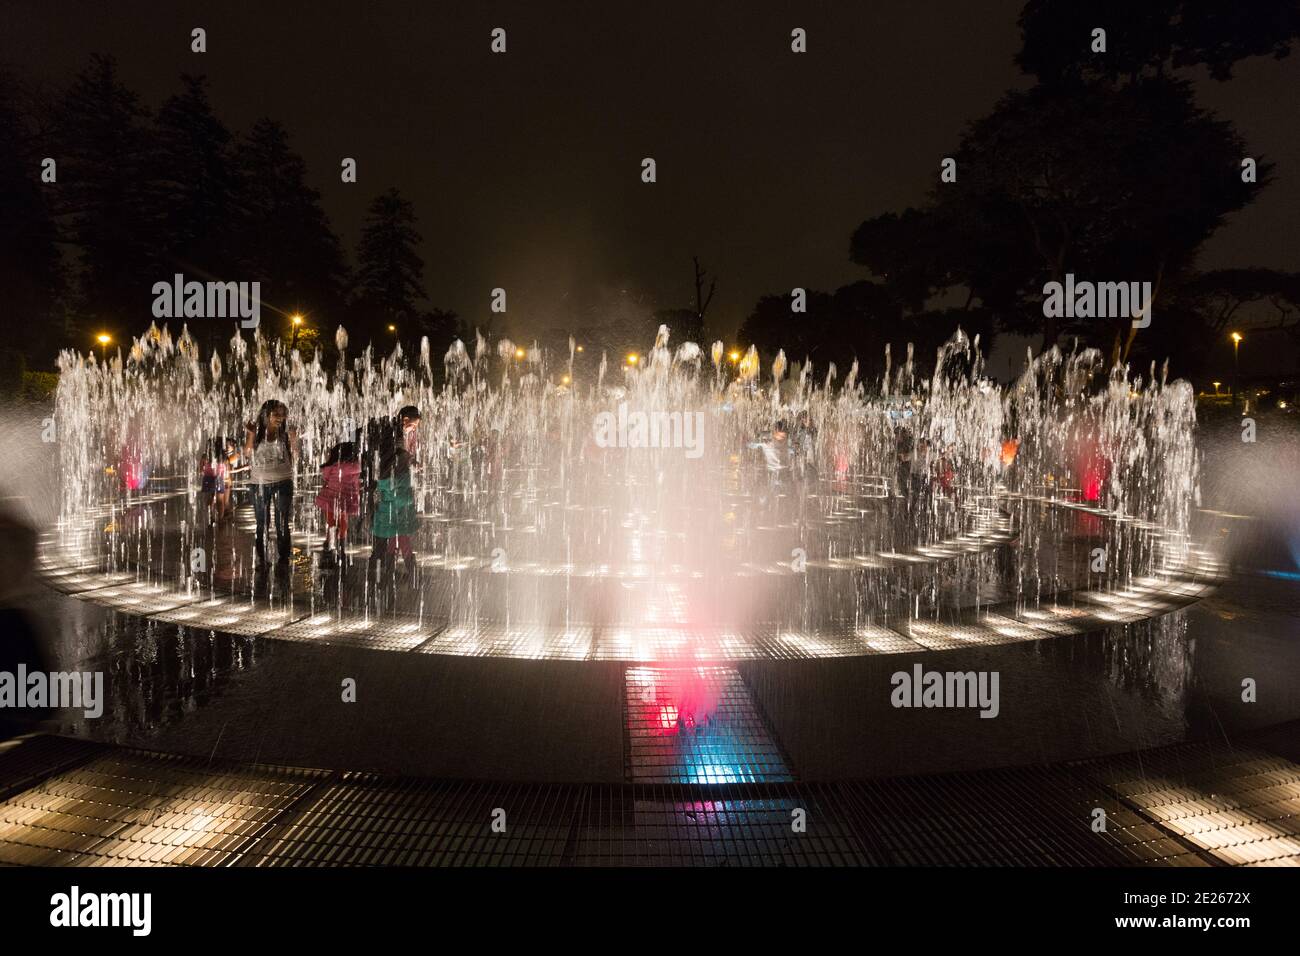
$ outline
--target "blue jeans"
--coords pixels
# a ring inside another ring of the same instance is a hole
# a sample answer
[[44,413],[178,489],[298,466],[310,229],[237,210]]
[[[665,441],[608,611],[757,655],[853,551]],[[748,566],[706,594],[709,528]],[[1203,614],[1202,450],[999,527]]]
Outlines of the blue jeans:
[[291,550],[290,529],[290,517],[293,492],[293,483],[290,478],[276,483],[254,485],[252,489],[256,523],[255,543],[258,560],[266,561],[265,539],[268,511],[274,498],[276,529],[278,543],[278,554],[281,559],[288,559]]

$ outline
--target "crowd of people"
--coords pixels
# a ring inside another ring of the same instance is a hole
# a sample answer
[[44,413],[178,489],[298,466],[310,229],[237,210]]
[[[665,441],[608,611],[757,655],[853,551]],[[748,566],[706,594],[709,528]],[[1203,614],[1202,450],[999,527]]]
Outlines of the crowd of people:
[[[390,418],[372,419],[364,429],[356,428],[326,449],[317,467],[320,481],[313,502],[320,514],[323,538],[319,564],[323,568],[345,567],[358,528],[370,530],[372,568],[383,575],[393,572],[399,558],[412,581],[416,574],[414,539],[419,522],[413,474],[420,469],[418,408],[408,404]],[[286,564],[290,560],[296,474],[301,474],[299,437],[286,404],[274,399],[263,402],[255,419],[245,424],[242,440],[224,434],[205,441],[197,463],[198,511],[207,524],[224,525],[232,520],[232,493],[237,481],[247,491],[255,516],[254,556],[258,566],[269,566],[268,531],[274,530],[274,564]],[[805,408],[789,419],[779,416],[767,430],[745,443],[759,474],[756,497],[761,506],[777,506],[782,498],[798,499],[812,482],[847,478],[849,467],[843,454],[826,455],[812,414]],[[938,499],[957,500],[971,468],[963,468],[952,445],[934,447],[926,434],[916,435],[907,419],[892,422],[894,472],[881,474],[884,494],[900,502],[898,517],[910,529],[922,524]],[[475,432],[454,428],[446,435],[446,475],[453,488],[472,484],[487,462],[498,474],[511,449],[496,447],[498,434],[480,426]],[[989,469],[990,486],[1015,459],[1018,442],[1008,438],[979,464]],[[147,462],[127,449],[122,453],[121,478],[129,490],[137,490],[147,478]]]
[[[1018,453],[1019,440],[1007,436],[987,449],[979,463],[963,462],[954,443],[935,446],[925,434],[916,434],[907,420],[892,423],[893,472],[882,474],[882,494],[900,503],[896,511],[899,523],[924,537],[923,527],[937,500],[946,500],[958,505],[965,489],[962,482],[991,488],[1005,478]],[[757,497],[760,505],[767,505],[781,495],[800,494],[810,480],[822,478],[844,479],[848,473],[848,463],[842,454],[824,455],[819,443],[818,429],[806,409],[797,414],[792,428],[784,417],[776,420],[769,430],[746,444],[748,449],[755,452],[766,478]],[[822,474],[822,469],[832,462],[833,475]]]
[[[347,546],[363,513],[368,522],[372,540],[371,565],[381,573],[391,572],[400,554],[409,577],[414,579],[416,567],[413,538],[419,526],[412,473],[421,466],[418,451],[419,408],[408,404],[390,419],[371,420],[364,433],[357,428],[327,449],[318,465],[320,481],[313,503],[320,512],[325,532],[320,564],[329,569],[348,563]],[[199,512],[209,523],[221,524],[232,520],[231,497],[236,475],[245,475],[255,517],[254,554],[258,566],[269,565],[268,531],[274,527],[276,564],[286,564],[291,556],[291,532],[296,473],[301,452],[298,436],[285,403],[272,399],[262,405],[255,420],[246,423],[242,442],[223,435],[206,441],[198,463]]]

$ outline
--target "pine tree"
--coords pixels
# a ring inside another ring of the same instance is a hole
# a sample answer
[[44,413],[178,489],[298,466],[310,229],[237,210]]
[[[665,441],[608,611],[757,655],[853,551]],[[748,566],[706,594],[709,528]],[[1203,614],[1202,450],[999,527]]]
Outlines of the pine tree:
[[393,187],[371,201],[362,231],[358,248],[358,267],[353,292],[355,307],[363,327],[359,331],[374,338],[376,342],[390,341],[380,334],[391,324],[400,340],[409,340],[420,324],[421,312],[419,303],[427,299],[423,286],[423,262],[416,249],[422,238],[415,228],[417,221],[413,205]]
[[262,282],[262,318],[264,335],[289,331],[288,317],[296,312],[304,314],[313,329],[332,329],[343,319],[347,271],[340,244],[320,204],[320,193],[308,185],[305,160],[290,148],[286,131],[278,122],[263,118],[255,124],[237,148],[238,212],[241,280]]
[[233,250],[237,234],[234,219],[237,186],[232,151],[232,134],[213,113],[206,91],[206,78],[182,75],[183,91],[167,100],[157,114],[158,147],[154,157],[155,186],[165,211],[163,219],[166,247],[160,256],[177,270],[201,279],[235,280]]
[[[153,185],[162,209],[162,246],[158,256],[165,270],[184,274],[187,279],[227,281],[246,279],[238,268],[238,225],[236,214],[238,183],[235,171],[231,133],[213,113],[206,89],[206,78],[182,74],[183,90],[164,102],[157,115],[157,147],[153,157]],[[202,320],[189,322],[190,334],[208,347],[216,346],[232,334],[225,321]]]
[[80,254],[79,299],[81,311],[88,320],[111,329],[134,330],[151,320],[152,284],[166,277],[158,261],[159,224],[149,178],[151,136],[146,125],[149,117],[136,95],[120,83],[114,58],[96,54],[88,68],[76,77],[59,107],[56,134],[59,162],[58,214],[69,221],[68,236]]

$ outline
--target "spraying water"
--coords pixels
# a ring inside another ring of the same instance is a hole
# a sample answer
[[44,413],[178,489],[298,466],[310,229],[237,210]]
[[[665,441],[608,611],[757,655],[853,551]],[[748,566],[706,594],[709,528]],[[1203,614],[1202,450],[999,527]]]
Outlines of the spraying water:
[[[721,343],[672,347],[667,326],[640,363],[576,362],[573,342],[561,357],[508,341],[452,344],[436,369],[426,339],[415,357],[349,352],[346,331],[336,332],[337,362],[287,351],[280,341],[237,333],[222,353],[203,356],[189,335],[153,327],[107,363],[69,351],[61,356],[55,417],[59,425],[59,537],[64,550],[89,569],[208,595],[235,595],[325,615],[432,622],[479,654],[486,625],[504,629],[500,652],[542,656],[550,639],[603,642],[628,658],[741,656],[742,634],[829,653],[827,636],[928,622],[948,626],[996,605],[1013,614],[1056,602],[1065,590],[1114,591],[1184,568],[1190,554],[1189,519],[1198,492],[1194,400],[1188,384],[1106,368],[1097,351],[1047,351],[1006,389],[986,379],[978,343],[959,332],[938,351],[932,375],[920,376],[911,350],[872,384],[860,380],[857,361],[842,379],[777,353],[765,374],[756,348],[725,362]],[[412,452],[415,570],[406,576],[370,561],[372,500],[367,493],[348,533],[347,559],[336,568],[322,560],[327,521],[314,501],[326,455],[340,442],[360,441],[362,458],[376,455],[374,427],[412,404],[422,413]],[[255,573],[246,471],[233,469],[233,521],[224,525],[199,508],[204,450],[228,437],[241,446],[246,426],[269,398],[284,402],[298,446],[292,516],[294,556],[288,579],[264,584]]]

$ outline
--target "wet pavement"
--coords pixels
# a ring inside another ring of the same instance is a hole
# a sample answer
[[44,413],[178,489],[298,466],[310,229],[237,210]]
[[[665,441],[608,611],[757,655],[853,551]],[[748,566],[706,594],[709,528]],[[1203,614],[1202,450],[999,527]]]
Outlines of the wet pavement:
[[[109,703],[99,720],[64,713],[50,728],[73,736],[212,758],[420,775],[560,781],[641,779],[632,755],[654,753],[654,779],[721,782],[873,776],[1059,761],[1195,740],[1216,740],[1300,717],[1300,693],[1291,677],[1300,667],[1295,621],[1300,613],[1300,583],[1253,573],[1231,577],[1208,599],[1162,617],[1052,639],[922,653],[928,668],[1001,672],[1000,717],[985,721],[972,711],[894,709],[889,703],[891,673],[913,666],[911,654],[822,659],[748,660],[694,667],[668,662],[538,660],[390,652],[357,647],[271,640],[143,618],[45,590],[33,595],[28,608],[46,631],[57,667],[104,670]],[[1258,683],[1255,703],[1240,700],[1245,677]],[[342,702],[342,681],[356,681],[356,703]]]

